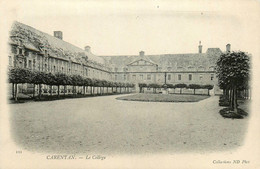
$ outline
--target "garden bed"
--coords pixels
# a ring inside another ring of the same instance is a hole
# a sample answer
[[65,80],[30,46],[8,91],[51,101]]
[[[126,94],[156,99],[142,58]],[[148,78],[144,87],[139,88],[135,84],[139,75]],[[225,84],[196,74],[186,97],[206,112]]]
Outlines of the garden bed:
[[248,115],[248,113],[243,110],[239,108],[238,109],[236,114],[232,108],[224,108],[220,110],[219,113],[223,116],[221,117],[227,118],[238,119],[242,119]]

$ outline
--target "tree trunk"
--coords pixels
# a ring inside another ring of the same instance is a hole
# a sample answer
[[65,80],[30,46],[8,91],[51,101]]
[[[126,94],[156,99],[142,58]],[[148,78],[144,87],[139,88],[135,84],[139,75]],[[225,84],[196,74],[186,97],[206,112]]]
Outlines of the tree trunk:
[[60,98],[60,85],[58,85],[58,98]]
[[19,100],[18,99],[18,84],[16,82],[15,87],[15,101]]
[[33,99],[35,96],[35,84],[33,84]]
[[234,89],[234,112],[237,114],[238,113],[237,108],[238,107],[237,104],[237,90],[235,85],[233,91]]
[[50,85],[50,94],[52,97],[52,85]]
[[12,97],[14,100],[15,96],[15,92],[14,89],[15,91],[14,87],[15,89],[14,85],[15,86],[13,82],[12,84]]
[[233,110],[234,108],[234,93],[232,87],[230,90],[230,106]]
[[66,88],[65,84],[64,87],[64,97],[65,99]]
[[42,89],[42,85],[40,83],[39,85],[39,99],[41,99]]

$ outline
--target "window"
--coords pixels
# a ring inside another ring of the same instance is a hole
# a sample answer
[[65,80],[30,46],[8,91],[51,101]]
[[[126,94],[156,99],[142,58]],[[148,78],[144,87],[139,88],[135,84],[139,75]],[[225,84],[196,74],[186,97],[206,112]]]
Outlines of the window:
[[141,73],[140,78],[140,80],[143,80],[143,75]]
[[62,73],[64,71],[62,66]]
[[124,80],[126,80],[126,75],[124,75]]
[[89,69],[85,68],[85,75],[88,76],[88,70]]
[[214,78],[214,74],[211,74],[211,80],[215,79]]
[[12,46],[11,51],[12,49],[12,53],[17,54],[17,50],[15,46]]
[[201,74],[200,73],[199,79],[202,80],[203,79],[203,75]]
[[172,75],[168,74],[168,80],[171,80],[171,76]]
[[178,80],[181,80],[181,75],[179,73],[178,78]]
[[151,80],[151,75],[149,74],[147,74],[147,80]]
[[132,75],[132,79],[135,80],[136,80],[136,75]]
[[170,71],[171,69],[171,67],[167,67],[167,70]]
[[119,71],[118,70],[118,68],[115,68],[115,72]]
[[115,80],[117,80],[117,75],[115,75]]
[[[47,64],[45,64],[45,71],[47,71]],[[29,63],[30,64],[30,60]],[[29,65],[29,66],[30,66],[31,65]]]
[[37,60],[33,59],[33,70],[35,70],[35,65],[36,61]]
[[9,56],[9,64],[11,67],[12,63],[12,58],[13,57]]
[[53,67],[53,71],[55,72],[56,71],[56,67],[54,65]]
[[189,79],[191,82],[192,78],[192,74],[189,74]]
[[23,49],[19,48],[19,54],[22,54],[22,50]]

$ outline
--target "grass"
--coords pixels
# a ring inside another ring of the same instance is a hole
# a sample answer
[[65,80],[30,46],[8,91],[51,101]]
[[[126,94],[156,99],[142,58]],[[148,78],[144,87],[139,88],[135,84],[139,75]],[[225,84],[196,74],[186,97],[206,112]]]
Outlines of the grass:
[[36,101],[46,101],[61,100],[65,99],[82,98],[92,97],[101,96],[108,96],[113,95],[128,94],[128,92],[124,92],[126,93],[110,93],[96,94],[98,93],[92,94],[75,94],[77,95],[70,94],[66,95],[60,94],[60,97],[57,96],[59,95],[51,95],[53,96],[47,95],[42,95],[40,100],[38,96],[32,97],[19,97],[17,101],[16,102],[13,98],[9,99],[9,103],[12,104],[16,104],[29,102]]
[[203,95],[187,95],[169,94],[148,94],[141,93],[133,95],[127,96],[126,96],[115,98],[119,100],[133,101],[137,101],[152,102],[197,102],[204,99],[209,98],[209,96]]

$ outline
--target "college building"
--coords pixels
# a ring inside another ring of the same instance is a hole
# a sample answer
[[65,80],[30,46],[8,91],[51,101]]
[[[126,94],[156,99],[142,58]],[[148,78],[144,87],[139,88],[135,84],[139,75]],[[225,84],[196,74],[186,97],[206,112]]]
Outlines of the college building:
[[[178,84],[183,83],[187,84],[214,85],[214,91],[219,91],[217,84],[218,82],[215,71],[216,62],[222,52],[219,48],[207,48],[203,54],[203,47],[200,41],[198,45],[198,53],[172,54],[146,55],[145,51],[141,51],[136,55],[108,56],[98,56],[92,53],[90,46],[86,46],[82,49],[63,40],[63,33],[60,31],[54,31],[53,36],[26,25],[15,21],[10,31],[9,46],[10,44],[9,61],[9,67],[20,67],[38,71],[53,72],[51,73],[60,72],[71,75],[72,74],[77,74],[86,77],[110,81],[135,83],[137,87],[139,82],[148,84],[152,83],[163,84]],[[230,51],[230,44],[226,44],[226,52]]]

